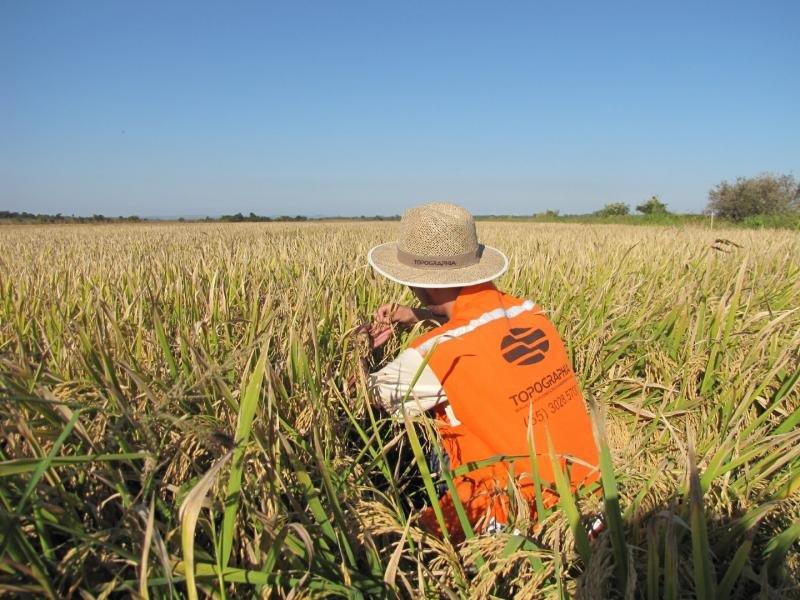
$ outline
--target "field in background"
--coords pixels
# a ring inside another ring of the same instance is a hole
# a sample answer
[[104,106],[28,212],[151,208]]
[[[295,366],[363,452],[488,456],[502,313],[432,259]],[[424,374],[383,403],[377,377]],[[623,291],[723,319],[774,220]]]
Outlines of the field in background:
[[[382,301],[410,302],[409,292],[372,274],[364,258],[370,245],[396,237],[396,224],[358,223],[11,226],[0,232],[0,593],[87,597],[120,592],[155,597],[209,592],[225,596],[329,595],[463,597],[622,597],[624,588],[632,598],[800,597],[800,236],[799,232],[523,223],[480,223],[481,240],[508,251],[512,266],[498,286],[543,305],[561,331],[610,452],[603,467],[610,529],[588,545],[574,519],[599,508],[597,497],[567,499],[533,531],[522,517],[517,524],[527,535],[475,536],[458,546],[425,536],[416,525],[420,492],[411,504],[405,491],[419,485],[415,455],[421,423],[395,424],[370,410],[360,374],[385,362],[403,340],[396,340],[386,357],[367,359],[352,333]],[[344,389],[352,375],[362,382],[353,394]]]

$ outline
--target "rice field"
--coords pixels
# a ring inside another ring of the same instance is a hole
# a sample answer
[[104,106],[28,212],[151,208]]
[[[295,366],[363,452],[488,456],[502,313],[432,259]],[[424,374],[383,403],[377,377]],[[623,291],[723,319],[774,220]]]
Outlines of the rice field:
[[[519,510],[516,534],[470,535],[460,543],[427,535],[416,518],[431,501],[433,482],[419,459],[430,424],[422,417],[397,423],[371,408],[363,374],[386,363],[414,332],[393,339],[384,353],[372,355],[354,332],[382,302],[412,300],[410,292],[371,273],[365,258],[370,245],[396,238],[396,225],[383,223],[151,224],[0,227],[0,595],[60,598],[167,597],[688,598],[799,598],[800,586],[800,232],[516,223],[479,223],[482,241],[507,251],[512,265],[498,287],[543,305],[561,332],[592,410],[602,451],[602,494],[567,494],[535,524]],[[609,528],[589,543],[580,518],[604,509]]]

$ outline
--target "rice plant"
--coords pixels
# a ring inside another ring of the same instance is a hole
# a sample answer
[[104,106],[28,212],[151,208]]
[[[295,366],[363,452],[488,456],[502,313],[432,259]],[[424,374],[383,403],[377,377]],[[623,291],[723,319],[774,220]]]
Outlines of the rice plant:
[[[509,253],[511,267],[498,286],[543,305],[562,333],[591,409],[601,452],[602,494],[571,494],[559,478],[559,504],[541,508],[537,523],[520,507],[513,533],[434,537],[421,528],[417,518],[439,484],[452,485],[453,471],[434,479],[421,459],[422,445],[437,444],[425,417],[393,421],[371,406],[363,375],[390,360],[414,332],[397,337],[380,355],[370,352],[356,332],[382,301],[412,302],[408,291],[372,274],[364,259],[369,246],[397,237],[392,223],[5,226],[0,232],[0,594],[52,597],[249,597],[706,598],[800,598],[800,234],[793,232],[521,223],[481,223],[481,238]],[[582,519],[603,509],[608,528],[589,542]]]

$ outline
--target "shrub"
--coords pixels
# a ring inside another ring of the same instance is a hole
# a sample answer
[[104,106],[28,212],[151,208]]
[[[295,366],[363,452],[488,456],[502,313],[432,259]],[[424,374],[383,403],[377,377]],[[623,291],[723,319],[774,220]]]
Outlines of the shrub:
[[606,205],[595,213],[598,216],[604,217],[613,216],[622,216],[630,214],[630,208],[627,204],[619,202],[621,203],[611,203]]
[[738,178],[734,184],[724,181],[718,184],[709,192],[707,208],[718,216],[736,221],[742,221],[748,217],[759,215],[771,215],[791,213],[800,210],[800,187],[792,175],[778,175],[765,173],[753,178]]
[[646,215],[651,215],[668,214],[666,204],[661,201],[658,197],[654,195],[647,201],[637,206],[636,207],[636,211]]

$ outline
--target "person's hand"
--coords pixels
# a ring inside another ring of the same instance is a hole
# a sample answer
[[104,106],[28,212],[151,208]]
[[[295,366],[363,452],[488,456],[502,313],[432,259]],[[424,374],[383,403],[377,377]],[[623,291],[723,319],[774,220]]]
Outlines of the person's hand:
[[388,303],[380,306],[374,314],[374,324],[396,325],[407,326],[412,326],[418,322],[417,316],[412,308],[405,306],[392,303]]
[[414,311],[409,307],[390,303],[381,305],[374,314],[374,319],[370,329],[370,335],[372,339],[374,348],[381,346],[390,338],[394,331],[394,326],[411,326],[419,321]]
[[390,326],[383,326],[384,328],[377,331],[371,335],[372,345],[373,349],[379,347],[387,342],[393,333],[393,328]]

